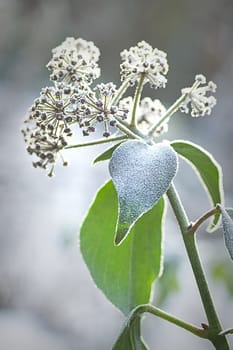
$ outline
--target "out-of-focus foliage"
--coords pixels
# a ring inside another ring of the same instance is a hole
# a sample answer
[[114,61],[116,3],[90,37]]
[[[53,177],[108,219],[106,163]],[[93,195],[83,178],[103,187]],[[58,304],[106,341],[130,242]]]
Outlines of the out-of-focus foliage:
[[224,234],[225,245],[228,252],[230,256],[231,260],[233,260],[233,209],[231,208],[226,209],[220,205],[218,206],[222,215],[222,226]]
[[211,268],[211,273],[213,280],[217,282],[218,283],[220,283],[225,286],[226,289],[229,294],[229,296],[233,297],[233,282],[232,265],[227,263],[228,262],[223,260],[221,261],[214,262]]
[[160,278],[156,281],[155,290],[155,302],[154,300],[155,305],[160,306],[160,307],[167,303],[174,293],[177,293],[180,289],[180,282],[181,284],[179,273],[179,267],[180,263],[178,259],[174,258],[171,258],[164,262],[164,272]]

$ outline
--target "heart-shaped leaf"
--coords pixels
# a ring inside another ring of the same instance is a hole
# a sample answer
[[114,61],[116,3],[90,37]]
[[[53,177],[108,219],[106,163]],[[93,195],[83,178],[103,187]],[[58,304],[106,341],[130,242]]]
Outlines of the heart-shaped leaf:
[[120,244],[127,234],[132,226],[141,215],[153,207],[168,189],[177,171],[178,163],[176,153],[168,143],[159,143],[152,146],[140,141],[132,140],[122,143],[113,153],[109,165],[109,170],[118,194],[119,208],[118,219],[115,238],[115,244]]
[[220,209],[222,216],[222,222],[224,234],[225,244],[231,258],[233,261],[233,209],[231,208],[227,209],[224,208],[220,205],[218,205],[219,210]]

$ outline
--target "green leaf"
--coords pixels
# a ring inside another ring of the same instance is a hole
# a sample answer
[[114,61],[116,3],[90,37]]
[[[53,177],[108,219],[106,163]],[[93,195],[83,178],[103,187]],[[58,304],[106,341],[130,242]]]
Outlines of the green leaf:
[[168,189],[177,171],[178,163],[176,153],[168,143],[160,143],[153,145],[149,145],[143,142],[134,140],[123,142],[113,153],[109,165],[109,169],[113,182],[118,194],[119,204],[119,214],[116,228],[115,243],[120,244],[127,235],[134,224],[142,214],[152,208]]
[[220,209],[222,216],[222,222],[224,235],[225,243],[227,249],[232,260],[233,260],[233,218],[232,220],[233,214],[233,209],[229,208],[230,209],[226,209],[220,205],[218,205],[219,210]]
[[128,322],[127,322],[120,335],[113,347],[112,350],[146,350],[148,349],[144,342],[143,341],[141,336],[140,323],[140,318],[137,317],[133,322],[129,324]]
[[114,150],[123,142],[121,142],[109,148],[105,151],[99,155],[94,159],[93,164],[96,164],[98,162],[110,159]]
[[80,245],[82,254],[96,285],[101,289],[108,299],[126,315],[135,307],[140,304],[148,303],[150,300],[152,283],[159,274],[161,269],[162,237],[162,221],[164,209],[164,202],[163,198],[149,211],[140,218],[122,245],[118,246],[114,246],[114,238],[118,206],[117,195],[114,187],[112,181],[108,181],[100,190],[90,208],[81,228],[80,237]]
[[[202,148],[201,147],[190,142],[177,140],[171,143],[171,145],[175,150],[179,154],[194,167],[210,197],[212,203],[215,208],[218,203],[223,203],[223,195],[222,174],[221,167],[212,156],[212,155]],[[216,213],[213,219],[208,228],[208,232],[214,231],[216,228],[220,218],[220,214]]]
[[233,296],[233,288],[232,269],[232,265],[228,263],[228,260],[216,261],[216,257],[214,257],[214,261],[211,265],[211,273],[214,280],[221,283],[221,285],[225,287],[227,292],[228,292],[230,297],[232,298]]

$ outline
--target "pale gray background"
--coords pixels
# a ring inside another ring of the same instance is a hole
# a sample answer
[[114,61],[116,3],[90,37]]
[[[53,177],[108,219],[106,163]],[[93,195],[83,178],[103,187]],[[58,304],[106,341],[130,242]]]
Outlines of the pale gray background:
[[[120,329],[123,317],[94,285],[80,255],[77,242],[78,228],[98,186],[108,178],[107,163],[91,167],[91,161],[101,148],[85,149],[66,153],[71,165],[67,169],[57,166],[55,178],[49,179],[40,171],[32,168],[30,158],[27,154],[19,131],[26,111],[43,86],[49,84],[45,65],[50,58],[50,51],[68,36],[82,37],[94,41],[101,50],[102,81],[113,81],[119,84],[119,54],[122,49],[128,48],[143,39],[168,53],[170,68],[166,90],[152,93],[152,97],[160,96],[165,104],[171,103],[179,94],[181,88],[191,84],[196,73],[203,73],[218,84],[217,96],[218,103],[211,117],[193,119],[182,115],[173,117],[167,138],[189,139],[212,151],[223,167],[227,206],[233,205],[232,174],[233,168],[232,164],[233,56],[233,2],[229,0],[186,1],[161,0],[157,1],[109,0],[92,1],[88,0],[0,0],[0,95],[1,103],[0,114],[0,157],[1,221],[0,244],[0,348],[4,350],[65,350],[106,350],[110,348]],[[163,306],[167,310],[198,324],[205,320],[193,279],[173,217],[169,211],[166,233],[165,255],[179,260],[180,292],[171,296]],[[178,349],[187,347],[191,350],[212,349],[211,345],[160,320],[149,317],[144,324],[145,338],[152,349]],[[205,195],[189,167],[183,165],[176,182],[191,218],[195,218],[210,207]],[[214,263],[219,261],[225,263],[227,268],[232,267],[224,250],[221,230],[209,237],[202,229],[200,233],[200,248],[209,276]],[[225,327],[233,326],[233,307],[232,296],[222,283],[210,279],[217,308]]]

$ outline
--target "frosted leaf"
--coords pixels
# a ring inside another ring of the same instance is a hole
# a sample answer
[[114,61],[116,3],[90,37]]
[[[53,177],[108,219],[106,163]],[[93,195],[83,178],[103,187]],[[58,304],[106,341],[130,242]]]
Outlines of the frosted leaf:
[[220,209],[222,216],[222,222],[224,234],[225,244],[231,258],[233,261],[233,209],[231,208],[224,208],[220,205],[218,205],[219,210]]
[[132,226],[141,215],[153,207],[168,189],[177,171],[178,163],[176,152],[172,149],[168,143],[159,143],[151,146],[139,141],[132,140],[122,143],[113,153],[109,165],[109,170],[118,194],[119,204],[118,222],[116,230],[115,243],[118,244],[124,239]]

